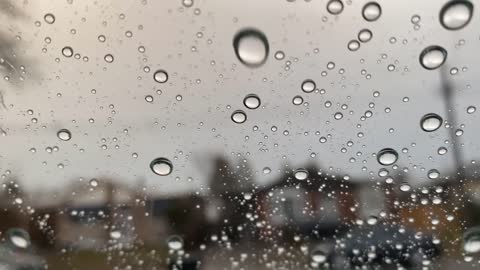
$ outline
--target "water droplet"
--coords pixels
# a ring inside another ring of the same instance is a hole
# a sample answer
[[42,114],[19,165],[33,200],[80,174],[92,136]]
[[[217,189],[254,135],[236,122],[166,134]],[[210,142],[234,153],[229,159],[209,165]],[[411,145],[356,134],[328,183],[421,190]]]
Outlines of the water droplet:
[[469,114],[473,114],[476,110],[476,107],[474,106],[469,106],[467,109],[467,113]]
[[374,2],[370,2],[365,4],[362,11],[362,15],[365,20],[370,22],[375,21],[380,17],[382,12],[381,7],[378,3]]
[[264,64],[267,59],[269,52],[269,46],[267,38],[263,33],[258,30],[249,28],[242,30],[235,35],[233,42],[234,49],[237,57],[240,61],[240,62],[249,67],[258,67]]
[[153,76],[155,81],[159,83],[164,83],[168,81],[168,73],[166,71],[162,70],[157,70],[154,74]]
[[447,55],[447,51],[443,48],[439,46],[435,45],[433,45],[424,49],[421,53],[419,57],[420,64],[426,69],[431,70],[437,69],[439,67],[446,61]]
[[402,183],[400,186],[400,190],[404,192],[407,192],[411,190],[411,186],[407,183]]
[[112,63],[114,60],[114,59],[113,55],[109,54],[107,54],[104,56],[104,60],[108,63]]
[[50,13],[46,13],[48,14],[45,14],[44,18],[45,22],[49,24],[53,24],[55,21],[55,16],[52,14]]
[[277,51],[274,56],[276,60],[283,60],[285,56],[284,52],[282,51]]
[[389,148],[385,148],[381,150],[380,150],[377,155],[377,160],[379,164],[386,166],[394,164],[397,161],[398,157],[398,153],[393,149]]
[[437,179],[440,175],[439,171],[435,169],[432,169],[428,171],[428,175],[427,173],[429,179]]
[[247,119],[247,116],[245,112],[241,110],[237,110],[233,112],[231,116],[232,121],[238,124],[244,123]]
[[371,31],[368,29],[363,29],[361,30],[360,30],[357,37],[360,42],[365,43],[371,40],[373,35]]
[[30,241],[30,237],[28,233],[24,230],[15,228],[16,229],[10,229],[6,232],[7,238],[11,245],[12,245],[17,248],[25,249],[29,247],[31,242]]
[[447,148],[443,147],[439,147],[437,151],[438,154],[440,155],[444,155],[448,152]]
[[158,175],[162,176],[166,176],[170,174],[173,170],[173,166],[170,160],[166,158],[161,157],[155,159],[150,163],[150,167],[153,172]]
[[344,7],[342,1],[338,0],[330,0],[327,4],[327,10],[330,14],[334,15],[338,15],[339,14],[343,11]]
[[473,11],[473,5],[470,1],[462,0],[454,0],[446,3],[442,8],[439,16],[441,25],[449,30],[458,30],[466,26],[470,21],[472,17]]
[[57,136],[60,140],[65,141],[69,141],[71,138],[71,134],[69,130],[66,129],[62,129],[57,132]]
[[432,113],[430,113],[423,116],[420,122],[421,129],[427,132],[432,132],[438,129],[441,125],[443,121],[441,117],[439,115]]
[[188,8],[189,7],[193,6],[194,2],[194,0],[183,0],[182,3],[183,6]]
[[183,240],[180,236],[174,235],[172,236],[170,236],[167,240],[167,244],[169,248],[170,249],[175,250],[179,250],[183,248]]
[[110,237],[113,239],[119,239],[122,235],[120,231],[111,231],[110,233]]
[[416,15],[412,15],[411,20],[412,23],[414,24],[418,24],[420,22],[421,18],[419,15],[415,14]]
[[335,112],[334,118],[337,120],[339,120],[343,118],[343,114],[341,112],[337,112],[336,114]]
[[260,106],[261,102],[260,98],[256,95],[254,94],[250,94],[246,96],[243,101],[244,105],[249,109],[256,109]]
[[269,174],[271,171],[272,170],[268,167],[264,167],[263,170],[263,174]]
[[360,47],[360,43],[356,40],[352,40],[348,42],[347,48],[351,51],[357,51]]
[[304,81],[303,81],[301,86],[302,90],[306,93],[309,93],[315,90],[316,86],[315,82],[313,80],[309,79],[308,79]]
[[149,102],[147,103],[152,103],[154,99],[153,96],[149,95],[148,95],[146,96],[145,97],[145,101]]
[[73,49],[71,47],[67,46],[62,49],[62,54],[66,57],[72,57],[73,55]]
[[372,225],[373,225],[377,224],[378,220],[378,217],[374,216],[369,216],[367,220],[367,224]]
[[294,171],[294,177],[298,180],[303,180],[307,179],[308,175],[308,171],[306,169],[300,168]]
[[316,263],[321,264],[325,263],[327,259],[327,255],[321,250],[314,250],[311,255],[312,261]]
[[89,181],[89,185],[92,187],[97,187],[99,183],[97,179],[93,178]]
[[295,105],[299,105],[303,104],[303,98],[300,96],[298,95],[294,97],[292,101],[293,104]]
[[464,234],[463,237],[463,248],[466,253],[470,254],[479,253],[480,251],[480,228],[479,226],[468,229]]

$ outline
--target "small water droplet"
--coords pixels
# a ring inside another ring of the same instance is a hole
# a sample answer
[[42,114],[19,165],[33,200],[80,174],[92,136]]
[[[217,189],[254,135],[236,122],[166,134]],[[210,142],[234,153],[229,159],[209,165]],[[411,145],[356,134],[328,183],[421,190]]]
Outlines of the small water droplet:
[[357,37],[360,42],[365,43],[371,40],[373,35],[371,31],[368,29],[363,29],[361,30],[360,30]]
[[110,237],[113,239],[119,239],[122,235],[120,231],[111,231],[110,233]]
[[381,7],[377,2],[370,2],[365,4],[362,10],[362,15],[365,20],[370,22],[375,21],[380,17],[382,12]]
[[11,245],[12,245],[17,248],[24,249],[28,248],[30,245],[30,238],[29,233],[24,230],[15,228],[16,229],[9,229],[6,233],[7,238]]
[[313,262],[321,264],[325,263],[327,260],[327,255],[321,250],[316,250],[312,252],[311,257]]
[[183,6],[188,8],[189,7],[193,6],[194,2],[194,0],[182,0],[182,4]]
[[344,7],[343,2],[339,0],[330,0],[327,4],[327,10],[330,14],[334,15],[338,15],[339,14],[343,11]]
[[162,70],[157,70],[154,74],[153,76],[155,81],[159,83],[164,83],[168,81],[168,73],[166,71]]
[[304,81],[303,81],[301,86],[302,90],[306,93],[309,93],[315,90],[316,86],[315,82],[313,80],[309,79],[308,79]]
[[443,121],[443,120],[439,115],[432,113],[430,113],[423,116],[420,122],[421,129],[427,132],[432,132],[438,129],[441,125]]
[[66,57],[72,57],[73,55],[73,49],[71,47],[67,46],[62,49],[62,54]]
[[380,150],[377,155],[377,160],[379,164],[386,166],[394,164],[397,160],[398,158],[398,154],[394,149],[390,148],[385,148],[381,150]]
[[258,67],[264,64],[267,59],[269,52],[269,46],[267,38],[263,33],[255,29],[250,28],[248,29],[244,29],[238,32],[235,36],[233,40],[233,44],[236,55],[240,62],[249,67]]
[[300,96],[298,95],[294,97],[292,101],[293,104],[295,105],[299,105],[303,104],[303,98]]
[[437,69],[438,68],[443,65],[443,64],[446,60],[447,56],[447,51],[443,48],[439,46],[435,45],[433,45],[424,49],[421,53],[419,57],[420,64],[426,69],[431,70]]
[[351,51],[357,51],[360,47],[360,43],[356,40],[352,40],[347,44],[347,48]]
[[462,0],[454,0],[446,3],[442,8],[439,16],[441,25],[449,30],[458,30],[466,26],[470,21],[472,17],[473,11],[473,5],[470,1]]
[[247,107],[249,109],[256,109],[261,105],[261,101],[259,97],[257,95],[253,94],[249,94],[244,98],[243,102],[246,108]]
[[465,252],[469,254],[480,253],[480,228],[479,226],[468,229],[464,234],[463,237],[463,248]]
[[145,101],[149,102],[147,103],[152,103],[154,99],[153,96],[149,95],[148,95],[146,96],[145,97]]
[[439,147],[437,151],[438,154],[440,155],[444,155],[448,152],[447,148],[443,147]]
[[173,170],[173,166],[170,160],[166,158],[161,157],[155,159],[150,163],[150,167],[153,172],[158,175],[162,176],[166,176],[170,174]]
[[429,179],[437,179],[440,175],[439,171],[435,169],[432,169],[428,171],[428,175],[427,173]]
[[89,181],[89,185],[92,187],[97,187],[99,183],[97,179],[93,178]]
[[400,190],[404,192],[407,192],[411,190],[411,186],[407,183],[402,183],[400,186]]
[[263,170],[263,174],[269,174],[271,171],[272,170],[268,167],[264,167]]
[[274,56],[276,60],[283,60],[285,56],[284,52],[282,51],[277,51]]
[[71,138],[71,132],[69,130],[65,129],[62,129],[57,132],[57,136],[60,140],[65,141],[69,141]]
[[301,168],[294,170],[294,177],[298,180],[304,180],[308,178],[308,171],[305,169]]
[[369,216],[367,220],[367,224],[372,225],[373,225],[377,224],[378,220],[378,217],[374,216]]
[[114,58],[112,54],[107,54],[104,56],[104,60],[108,63],[112,63],[114,60]]
[[180,236],[174,235],[172,236],[170,236],[167,240],[167,244],[169,249],[175,250],[179,250],[183,248],[183,240]]
[[469,114],[473,114],[476,110],[476,107],[474,106],[469,106],[467,109],[467,113]]
[[231,116],[232,121],[238,124],[244,123],[247,119],[247,116],[245,112],[241,110],[237,110],[233,112]]
[[45,22],[49,24],[53,24],[55,21],[55,16],[52,14],[50,13],[46,13],[48,14],[45,14],[44,18]]

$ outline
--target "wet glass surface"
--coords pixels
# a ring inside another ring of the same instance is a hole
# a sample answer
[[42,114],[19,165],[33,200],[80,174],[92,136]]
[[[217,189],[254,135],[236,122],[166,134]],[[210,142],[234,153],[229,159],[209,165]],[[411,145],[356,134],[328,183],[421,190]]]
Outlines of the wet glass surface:
[[102,0],[5,1],[0,1],[0,183],[0,269],[429,269],[477,269],[480,264],[480,185],[477,161],[480,156],[478,103],[480,70],[478,1],[457,0],[393,1],[311,0],[168,0]]

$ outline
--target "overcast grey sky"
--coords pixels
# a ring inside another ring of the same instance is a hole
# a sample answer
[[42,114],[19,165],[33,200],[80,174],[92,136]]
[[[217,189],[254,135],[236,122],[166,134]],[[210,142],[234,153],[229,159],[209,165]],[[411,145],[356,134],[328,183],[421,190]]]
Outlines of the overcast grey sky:
[[[152,193],[168,194],[199,189],[207,174],[202,161],[215,152],[234,159],[238,153],[245,156],[256,173],[254,177],[260,182],[272,180],[280,174],[276,171],[288,162],[294,168],[313,162],[354,177],[366,178],[371,171],[376,175],[380,166],[373,155],[386,146],[399,151],[398,165],[409,169],[411,181],[418,184],[427,181],[427,170],[434,168],[445,174],[453,168],[451,152],[440,157],[436,150],[443,145],[450,150],[448,130],[444,127],[432,133],[422,131],[418,123],[425,113],[437,113],[447,120],[440,88],[440,71],[421,68],[418,58],[422,50],[429,45],[440,45],[449,52],[445,67],[457,67],[460,71],[450,78],[455,88],[455,110],[464,133],[461,137],[466,162],[479,158],[479,112],[467,114],[467,106],[479,106],[480,95],[478,91],[480,19],[476,14],[466,28],[450,32],[440,25],[438,15],[444,1],[379,1],[383,13],[376,22],[366,22],[360,13],[366,1],[347,2],[341,15],[330,15],[325,8],[327,1],[306,1],[250,0],[245,1],[195,0],[191,8],[183,7],[181,1],[120,1],[54,0],[48,1],[28,1],[18,5],[27,16],[15,19],[2,13],[3,33],[18,45],[14,53],[25,62],[25,81],[19,82],[17,73],[0,82],[6,108],[0,109],[0,126],[8,135],[1,137],[0,166],[2,174],[9,169],[28,189],[58,190],[79,178],[106,177],[133,184],[141,178]],[[269,40],[270,54],[265,64],[257,68],[250,68],[237,61],[232,44],[233,36],[244,27],[253,27],[262,31]],[[166,157],[172,161],[175,170],[168,176],[156,176],[149,168],[149,163],[156,157]],[[373,38],[353,53],[346,46],[364,27],[372,30]],[[243,98],[250,93],[258,94],[262,103],[260,108],[250,111],[243,106]],[[303,93],[300,87],[304,79],[311,79],[326,93]],[[230,119],[232,112],[238,109],[246,110],[248,118],[244,124],[235,124]],[[166,70],[170,76],[167,83],[159,84],[152,79],[156,69]],[[62,128],[70,130],[73,138],[66,142],[58,139],[55,133]],[[63,57],[61,51],[69,45],[81,59]],[[291,98],[300,94],[308,105],[294,106]],[[49,25],[44,19],[46,13],[53,13],[56,21]],[[276,60],[273,56],[278,49],[285,53],[285,60]],[[421,17],[417,31],[411,21],[413,14]],[[368,109],[374,115],[364,121],[359,120]],[[115,60],[108,64],[104,59],[105,54],[112,54]],[[345,115],[340,121],[333,118],[337,111]],[[44,149],[56,146],[60,149],[50,154]],[[268,166],[273,172],[263,176],[262,169]],[[333,70],[326,69],[329,61],[336,63]],[[153,95],[153,103],[145,102],[146,95]],[[321,136],[328,137],[326,144],[318,142]],[[98,35],[106,36],[106,42],[99,42]],[[390,64],[396,65],[394,71],[387,70]],[[285,70],[287,60],[291,62],[289,71]],[[373,97],[374,90],[381,92],[379,97]],[[328,109],[324,105],[328,100],[333,104]],[[145,52],[139,52],[139,46],[144,46]],[[408,148],[408,153],[401,153],[402,148]],[[342,146],[349,150],[342,154]],[[347,141],[355,143],[348,148]]]

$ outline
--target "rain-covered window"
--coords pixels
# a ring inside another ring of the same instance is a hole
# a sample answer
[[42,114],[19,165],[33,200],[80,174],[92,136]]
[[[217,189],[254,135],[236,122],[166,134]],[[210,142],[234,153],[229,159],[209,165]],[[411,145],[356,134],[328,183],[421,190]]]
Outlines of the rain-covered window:
[[374,269],[480,269],[480,117],[476,109],[480,104],[480,0],[55,0],[0,0],[0,270],[55,269],[169,270],[194,269],[205,270]]

